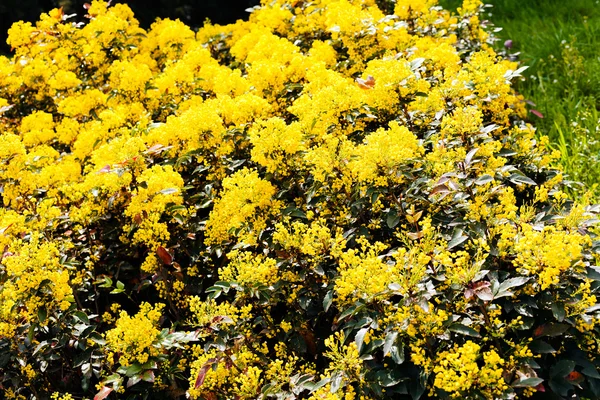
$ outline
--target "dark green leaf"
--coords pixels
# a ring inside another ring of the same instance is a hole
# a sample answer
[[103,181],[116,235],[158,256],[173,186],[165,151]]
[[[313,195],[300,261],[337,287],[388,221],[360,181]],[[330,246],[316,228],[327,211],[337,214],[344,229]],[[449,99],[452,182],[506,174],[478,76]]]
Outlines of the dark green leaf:
[[570,360],[561,360],[550,368],[550,378],[559,377],[565,377],[575,369],[575,362]]
[[478,338],[482,337],[481,336],[476,330],[472,328],[459,323],[455,323],[451,325],[447,328],[452,332],[454,332],[462,335],[466,335]]
[[541,354],[550,353],[555,353],[556,351],[553,347],[546,342],[539,340],[535,340],[530,343],[529,347],[533,353]]

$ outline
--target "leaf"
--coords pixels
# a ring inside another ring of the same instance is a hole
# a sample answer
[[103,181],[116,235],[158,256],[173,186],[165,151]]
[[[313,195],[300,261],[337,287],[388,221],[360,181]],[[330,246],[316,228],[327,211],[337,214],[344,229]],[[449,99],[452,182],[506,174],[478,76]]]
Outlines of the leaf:
[[112,388],[105,386],[103,386],[101,390],[95,395],[94,400],[102,400],[106,398],[113,390]]
[[512,278],[506,280],[499,285],[497,293],[495,294],[495,298],[506,297],[511,296],[514,294],[507,290],[514,287],[522,286],[531,279],[527,277],[516,277]]
[[529,347],[532,351],[533,353],[542,354],[551,353],[555,353],[556,351],[551,345],[546,342],[539,340],[535,340],[530,343]]
[[327,312],[329,309],[332,303],[333,297],[333,291],[331,290],[329,291],[328,291],[323,300],[323,307],[325,312]]
[[47,310],[46,308],[42,306],[38,311],[38,318],[40,322],[40,323],[44,323],[47,317]]
[[332,374],[331,381],[330,386],[331,384],[330,391],[332,393],[336,393],[339,389],[342,383],[343,375],[342,376],[342,371],[336,371],[336,372]]
[[523,380],[521,380],[517,382],[512,385],[514,387],[533,387],[537,386],[543,382],[544,380],[540,378],[536,377],[531,377]]
[[558,377],[564,377],[574,371],[576,365],[574,361],[568,360],[562,360],[557,363],[551,367],[549,372],[551,378]]
[[368,326],[367,328],[363,328],[358,331],[355,337],[355,342],[359,353],[361,352],[364,341],[364,338],[367,333],[369,329]]
[[569,326],[565,324],[558,324],[551,323],[545,324],[540,326],[534,330],[534,336],[539,337],[547,336],[552,337],[559,336],[568,330]]
[[531,109],[530,112],[538,117],[542,119],[544,118],[544,116],[540,111],[533,109]]
[[453,234],[452,238],[448,244],[448,250],[453,248],[459,245],[464,242],[468,239],[468,236],[464,235],[462,229],[456,229]]
[[207,372],[214,365],[212,364],[218,363],[218,359],[216,358],[210,358],[212,359],[208,359],[198,372],[197,378],[195,383],[194,388],[197,389],[202,386],[205,380]]
[[462,335],[466,335],[478,338],[482,337],[481,336],[476,330],[472,328],[459,323],[456,323],[449,326],[448,330]]
[[167,195],[179,192],[179,189],[175,188],[165,188],[167,189],[160,190],[158,193],[165,195]]
[[355,304],[350,307],[342,312],[339,316],[338,319],[338,321],[342,320],[349,316],[353,315],[363,307],[363,305],[361,304]]
[[484,301],[491,301],[495,298],[490,288],[486,286],[487,287],[482,287],[475,290],[474,291],[475,295],[480,299]]
[[431,196],[437,194],[446,194],[451,192],[451,191],[445,184],[441,184],[436,186],[431,190],[430,195]]
[[577,384],[583,382],[585,379],[584,375],[581,373],[576,371],[572,371],[566,376],[566,380],[570,382],[571,383]]
[[516,184],[520,184],[537,185],[537,183],[528,177],[524,175],[516,173],[509,175],[508,179],[512,182]]
[[392,209],[388,212],[386,222],[388,227],[392,229],[397,226],[400,221],[400,218],[397,213],[395,209]]
[[395,363],[399,365],[403,363],[405,359],[404,352],[404,346],[402,343],[399,347],[395,345],[391,347],[390,352],[392,359]]
[[557,319],[558,322],[562,322],[565,318],[566,314],[563,304],[555,302],[553,302],[551,307],[552,309],[553,316]]
[[147,370],[143,372],[141,376],[141,379],[147,382],[153,383],[155,380],[155,376],[153,371],[151,370]]
[[160,246],[159,246],[156,251],[156,252],[158,256],[165,265],[171,265],[173,261],[173,257],[164,247]]
[[394,331],[390,331],[392,332],[388,332],[385,338],[383,350],[383,355],[385,358],[390,351],[392,347],[395,343],[398,336],[398,332]]
[[477,185],[483,185],[493,181],[493,177],[490,175],[488,173],[477,178],[474,182]]
[[470,150],[468,154],[466,155],[465,162],[466,165],[470,165],[474,156],[479,150],[479,148],[475,148],[471,150]]
[[358,85],[361,89],[367,90],[372,89],[375,85],[375,80],[373,76],[369,75],[366,79],[357,78],[356,81]]

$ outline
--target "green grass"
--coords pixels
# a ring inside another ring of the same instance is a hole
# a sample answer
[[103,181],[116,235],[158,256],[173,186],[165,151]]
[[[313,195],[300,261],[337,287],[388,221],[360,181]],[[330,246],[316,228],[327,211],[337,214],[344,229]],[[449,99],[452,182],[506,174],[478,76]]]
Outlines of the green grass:
[[[495,25],[504,29],[496,34],[500,40],[499,47],[508,39],[513,40],[513,46],[509,53],[519,53],[518,58],[523,64],[530,67],[524,74],[525,80],[517,84],[517,90],[536,105],[531,107],[542,113],[545,118],[539,118],[532,113],[528,116],[538,129],[539,133],[550,137],[553,146],[561,151],[561,163],[571,179],[585,184],[575,192],[580,194],[600,181],[600,0],[483,0],[493,5],[486,16]],[[461,4],[461,0],[440,0],[441,4],[451,9]],[[600,194],[598,189],[596,197]]]

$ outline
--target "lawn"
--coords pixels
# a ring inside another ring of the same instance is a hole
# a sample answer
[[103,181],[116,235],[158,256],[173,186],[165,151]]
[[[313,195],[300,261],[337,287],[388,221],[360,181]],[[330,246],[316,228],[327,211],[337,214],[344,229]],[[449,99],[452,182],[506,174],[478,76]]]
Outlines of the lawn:
[[[523,75],[527,78],[517,85],[517,89],[534,104],[531,108],[539,111],[541,118],[531,111],[530,119],[537,127],[540,134],[548,135],[552,141],[552,145],[562,152],[561,163],[571,180],[583,182],[586,186],[574,188],[576,193],[581,193],[600,181],[600,120],[599,105],[600,91],[600,2],[596,0],[488,0],[491,5],[488,17],[493,24],[503,29],[497,35],[499,49],[508,40],[512,40],[512,48],[507,49],[508,53],[516,56],[523,64],[530,67]],[[456,8],[462,1],[446,0],[441,2],[446,8]],[[600,192],[595,190],[596,199]]]

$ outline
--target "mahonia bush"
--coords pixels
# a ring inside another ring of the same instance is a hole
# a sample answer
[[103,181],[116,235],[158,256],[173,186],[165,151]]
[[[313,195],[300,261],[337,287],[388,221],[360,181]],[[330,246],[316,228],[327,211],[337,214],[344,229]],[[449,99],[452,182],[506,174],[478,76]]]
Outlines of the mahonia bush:
[[479,0],[465,0],[455,15],[438,6],[436,0],[265,0],[246,20],[225,26],[207,24],[195,32],[179,21],[158,20],[145,32],[126,5],[94,1],[88,7],[87,23],[74,23],[58,9],[42,15],[36,24],[17,22],[8,33],[14,55],[0,58],[0,196],[0,389],[5,399],[139,398],[244,399],[487,399],[599,397],[600,283],[595,221],[599,208],[567,196],[569,181],[552,165],[557,156],[526,121],[526,102],[510,85],[523,69],[493,51],[494,38],[479,17],[484,7]]

